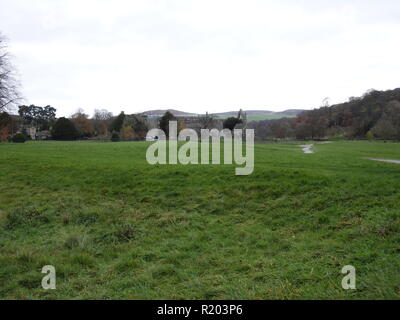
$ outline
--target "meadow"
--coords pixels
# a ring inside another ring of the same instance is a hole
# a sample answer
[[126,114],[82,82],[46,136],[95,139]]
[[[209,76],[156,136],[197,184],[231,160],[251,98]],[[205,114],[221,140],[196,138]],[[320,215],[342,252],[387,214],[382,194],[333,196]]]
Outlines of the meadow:
[[[107,143],[95,142],[49,142],[0,143],[0,299],[400,299],[400,165],[371,161],[365,157],[400,159],[400,143],[342,141],[315,145],[316,154],[304,154],[298,143],[278,144],[255,144],[255,172],[249,176],[234,176],[235,165],[148,165],[145,156],[148,142]],[[43,290],[41,286],[41,267],[52,264],[57,270],[57,290]],[[354,265],[357,271],[357,290],[343,290],[341,268],[346,265]]]

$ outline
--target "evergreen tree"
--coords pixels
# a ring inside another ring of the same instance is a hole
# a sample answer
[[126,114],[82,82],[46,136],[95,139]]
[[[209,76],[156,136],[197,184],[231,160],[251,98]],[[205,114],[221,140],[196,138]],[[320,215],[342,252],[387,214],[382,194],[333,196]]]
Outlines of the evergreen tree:
[[171,112],[167,111],[160,120],[159,123],[160,129],[163,130],[167,137],[168,139],[169,137],[169,123],[170,121],[174,121],[178,120],[176,118]]
[[118,132],[118,134],[121,130],[122,129],[125,117],[125,116],[124,112],[121,112],[113,121],[111,125],[111,132]]
[[79,137],[79,133],[75,127],[72,121],[63,117],[57,120],[52,129],[52,137],[56,140],[75,140]]

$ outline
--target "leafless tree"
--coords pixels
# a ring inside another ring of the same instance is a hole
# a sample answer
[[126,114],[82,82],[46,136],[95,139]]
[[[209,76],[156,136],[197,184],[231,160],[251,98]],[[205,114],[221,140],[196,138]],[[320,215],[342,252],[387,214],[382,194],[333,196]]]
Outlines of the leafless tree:
[[89,115],[85,114],[83,109],[79,108],[72,116],[71,114],[71,120],[74,124],[80,135],[84,137],[88,137],[92,135],[94,130],[93,122],[89,119]]
[[213,120],[215,120],[213,116],[208,114],[208,112],[204,115],[199,116],[199,122],[203,130],[204,129],[212,129],[215,121]]
[[106,110],[102,109],[100,110],[96,109],[93,118],[93,122],[95,131],[98,135],[102,135],[106,134],[109,130],[113,116],[114,115],[110,112]]
[[5,37],[0,33],[0,112],[12,110],[16,105],[17,102],[21,99],[19,91],[19,84],[17,80],[16,73],[14,67],[11,63],[10,59],[10,55],[7,49],[7,42]]

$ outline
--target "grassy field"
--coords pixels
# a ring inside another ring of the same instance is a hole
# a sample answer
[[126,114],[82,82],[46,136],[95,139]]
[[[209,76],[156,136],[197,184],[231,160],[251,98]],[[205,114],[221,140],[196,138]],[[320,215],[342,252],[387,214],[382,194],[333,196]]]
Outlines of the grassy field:
[[[370,161],[363,157],[380,157],[400,159],[400,144],[367,142],[337,142],[315,146],[316,154],[303,154],[300,147],[294,144],[257,144],[255,150],[255,172],[249,176],[236,176],[232,165],[210,166],[148,166],[145,157],[147,143],[48,142],[31,142],[24,144],[0,144],[0,299],[316,299],[399,299],[400,292],[400,165]],[[44,291],[41,287],[41,267],[52,264],[57,269],[57,290]],[[342,267],[349,264],[357,267],[357,290],[344,291],[341,287]]]

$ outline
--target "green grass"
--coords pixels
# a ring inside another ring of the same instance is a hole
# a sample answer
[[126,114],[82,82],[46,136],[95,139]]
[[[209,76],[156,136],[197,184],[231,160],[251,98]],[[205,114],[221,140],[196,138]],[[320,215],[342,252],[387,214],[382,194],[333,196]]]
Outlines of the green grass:
[[[0,299],[300,299],[398,299],[400,295],[400,165],[369,161],[362,157],[382,157],[400,159],[400,144],[368,142],[339,142],[314,146],[317,153],[305,155],[296,144],[257,144],[255,150],[255,172],[249,176],[236,176],[232,165],[211,166],[148,165],[145,159],[147,143],[48,142],[31,142],[24,144],[0,144]],[[357,291],[346,291],[341,288],[341,268],[349,264],[357,267]],[[57,290],[46,291],[41,288],[41,267],[52,264],[57,269]]]

